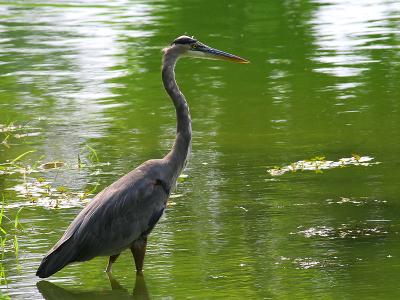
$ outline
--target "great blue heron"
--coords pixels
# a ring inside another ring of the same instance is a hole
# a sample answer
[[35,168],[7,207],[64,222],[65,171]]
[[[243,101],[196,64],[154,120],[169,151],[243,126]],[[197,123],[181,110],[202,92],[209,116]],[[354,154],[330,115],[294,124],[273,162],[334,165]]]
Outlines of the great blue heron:
[[103,190],[77,215],[61,238],[46,255],[43,259],[37,271],[36,275],[42,278],[50,276],[72,262],[79,262],[86,261],[98,256],[110,256],[106,271],[111,272],[112,265],[123,250],[130,248],[133,255],[137,272],[142,271],[147,241],[147,237],[163,213],[167,203],[171,190],[175,187],[177,179],[185,165],[191,142],[191,120],[188,106],[184,96],[180,91],[176,82],[174,70],[177,60],[183,56],[225,60],[241,63],[249,63],[245,59],[210,47],[189,36],[181,36],[173,41],[171,45],[163,50],[162,79],[164,86],[175,107],[177,120],[177,129],[175,141],[171,151],[164,158],[150,160],[145,162]]

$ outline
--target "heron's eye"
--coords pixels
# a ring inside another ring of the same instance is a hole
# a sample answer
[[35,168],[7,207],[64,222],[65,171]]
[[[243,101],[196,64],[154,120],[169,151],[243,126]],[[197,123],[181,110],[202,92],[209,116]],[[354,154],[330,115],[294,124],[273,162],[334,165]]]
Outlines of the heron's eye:
[[196,49],[197,47],[197,45],[196,44],[192,44],[191,47],[192,49]]

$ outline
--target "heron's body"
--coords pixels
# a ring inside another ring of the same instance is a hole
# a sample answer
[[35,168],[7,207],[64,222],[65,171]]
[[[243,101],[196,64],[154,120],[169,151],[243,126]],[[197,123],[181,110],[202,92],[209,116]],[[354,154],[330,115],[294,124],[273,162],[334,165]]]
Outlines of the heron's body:
[[[209,52],[214,56],[223,56],[228,59],[246,63],[244,59],[210,48],[189,37],[184,36],[176,39],[172,45],[164,50],[162,77],[165,88],[172,100],[175,107],[177,119],[177,132],[173,149],[162,159],[156,159],[147,161],[106,188],[101,192],[80,212],[67,229],[62,237],[43,259],[37,272],[38,276],[42,278],[50,276],[70,263],[75,262],[87,261],[97,256],[110,256],[107,271],[111,271],[111,265],[123,250],[130,248],[134,257],[137,271],[142,270],[148,235],[162,215],[167,203],[170,192],[175,186],[178,177],[185,165],[190,148],[191,138],[191,122],[188,105],[175,80],[174,67],[179,57],[191,51]],[[193,47],[204,47],[203,50],[189,50]]]

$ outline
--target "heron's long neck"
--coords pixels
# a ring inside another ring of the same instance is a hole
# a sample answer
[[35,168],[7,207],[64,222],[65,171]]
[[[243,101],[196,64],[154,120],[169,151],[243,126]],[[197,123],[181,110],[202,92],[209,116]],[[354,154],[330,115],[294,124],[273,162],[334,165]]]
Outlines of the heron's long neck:
[[180,91],[175,79],[175,75],[174,70],[177,59],[177,55],[170,55],[166,52],[163,59],[162,74],[162,78],[165,89],[172,100],[175,107],[177,120],[177,129],[175,141],[172,149],[165,158],[171,166],[177,177],[184,167],[190,150],[192,132],[191,125],[191,120],[188,105],[183,94]]

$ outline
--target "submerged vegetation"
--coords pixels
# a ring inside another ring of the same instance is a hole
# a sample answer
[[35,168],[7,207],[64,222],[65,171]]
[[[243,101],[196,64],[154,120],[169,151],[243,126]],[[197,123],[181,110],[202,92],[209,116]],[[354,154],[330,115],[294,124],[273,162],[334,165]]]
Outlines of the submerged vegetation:
[[[68,163],[61,160],[51,161],[44,161],[42,156],[32,164],[24,163],[22,160],[31,154],[37,152],[34,150],[30,150],[23,153],[14,158],[0,164],[0,175],[21,175],[18,183],[12,187],[6,189],[16,192],[16,198],[23,198],[21,202],[15,201],[7,206],[10,208],[37,205],[49,208],[58,208],[76,206],[86,203],[91,195],[96,191],[98,184],[97,182],[90,189],[82,191],[74,191],[66,186],[57,184],[57,175],[64,170],[81,170],[87,168],[94,168],[98,171],[98,167],[109,165],[109,163],[101,163],[95,150],[88,145],[85,145],[78,155],[76,163]],[[45,176],[52,170],[57,171],[55,177]],[[81,156],[87,157],[86,161],[82,161]],[[11,128],[20,128],[18,125]]]
[[[16,198],[22,201],[14,201],[6,206],[9,208],[17,208],[34,205],[49,208],[65,208],[85,205],[95,193],[99,184],[98,182],[91,184],[89,188],[85,190],[75,190],[64,185],[57,184],[57,175],[64,171],[89,169],[97,173],[102,172],[98,169],[110,164],[101,162],[95,149],[89,145],[85,144],[77,155],[77,160],[74,162],[65,162],[61,160],[50,161],[46,161],[41,157],[32,163],[25,163],[24,159],[37,151],[29,150],[8,161],[0,163],[0,175],[20,175],[18,183],[6,189],[15,192]],[[15,130],[23,128],[23,126],[13,125],[0,125],[1,132],[11,132]],[[179,181],[183,181],[187,179],[188,175],[182,173],[179,177]],[[46,176],[52,171],[56,171],[54,177]],[[174,198],[180,197],[182,195],[176,194],[171,196]],[[170,205],[174,204],[171,201]]]
[[[36,150],[29,150],[17,155],[16,157],[0,162],[0,176],[6,176],[13,179],[11,180],[16,183],[10,187],[5,187],[0,197],[0,285],[7,285],[7,274],[10,270],[6,271],[5,262],[11,258],[7,255],[11,253],[17,263],[17,271],[19,267],[18,259],[20,250],[18,235],[24,234],[23,226],[20,221],[24,211],[23,208],[29,206],[40,206],[51,209],[71,207],[84,205],[96,191],[98,183],[90,184],[89,190],[78,191],[59,183],[57,179],[60,173],[64,171],[77,170],[87,170],[99,172],[99,168],[109,164],[107,163],[101,163],[95,150],[90,145],[84,145],[78,154],[75,162],[66,162],[61,159],[47,162],[44,156],[40,156],[36,159],[32,159],[32,155],[38,154]],[[10,148],[16,145],[12,139],[19,138],[37,135],[41,132],[32,133],[32,128],[25,125],[18,125],[11,123],[7,125],[0,124],[0,136],[3,135],[0,139],[4,151],[8,152]],[[7,295],[0,294],[0,299],[7,299]],[[12,196],[12,201],[8,199],[8,195]]]
[[24,124],[14,124],[14,122],[12,122],[8,124],[0,124],[0,132],[5,136],[1,139],[0,140],[2,145],[6,147],[6,148],[10,148],[11,144],[10,140],[14,138],[17,139],[21,139],[27,137],[37,136],[41,134],[40,130],[37,128],[32,127],[27,123],[23,125]]
[[[63,185],[57,185],[56,176],[52,179],[47,179],[41,176],[35,177],[27,176],[32,173],[43,173],[51,169],[60,168],[65,164],[55,163],[44,163],[47,167],[43,168],[42,165],[38,167],[17,165],[8,165],[6,174],[11,174],[18,173],[22,175],[21,181],[14,186],[6,189],[16,192],[16,197],[24,200],[20,202],[14,202],[8,205],[8,207],[18,207],[34,205],[43,206],[49,208],[69,207],[79,205],[86,202],[88,197],[96,190],[98,183],[96,183],[94,187],[89,190],[81,191],[73,191],[69,188]],[[56,167],[50,168],[47,166],[53,165]]]

